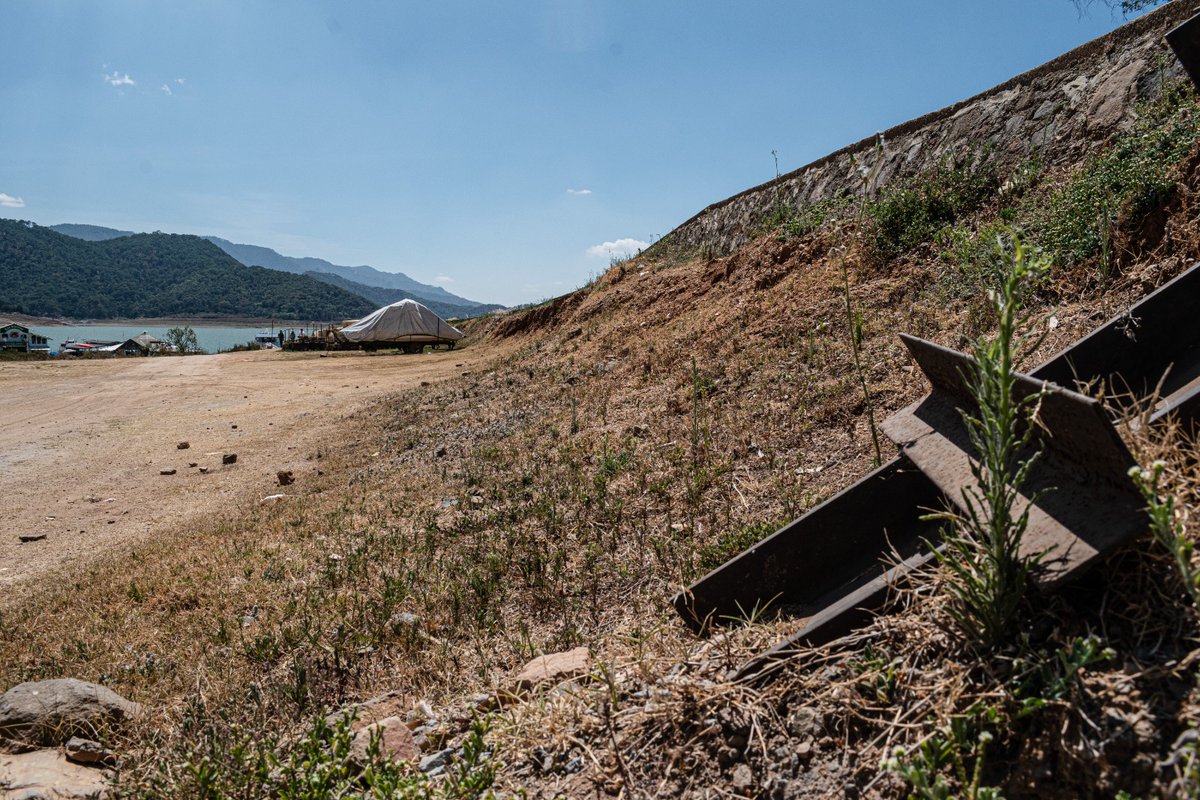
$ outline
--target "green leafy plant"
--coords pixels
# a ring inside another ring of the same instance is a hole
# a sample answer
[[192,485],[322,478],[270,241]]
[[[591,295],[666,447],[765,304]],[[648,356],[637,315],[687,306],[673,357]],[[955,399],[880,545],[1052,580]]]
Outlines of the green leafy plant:
[[977,156],[969,156],[956,161],[948,161],[917,177],[896,183],[865,208],[869,223],[869,241],[874,253],[888,260],[903,252],[932,241],[937,232],[984,204],[1000,188],[996,171]]
[[1200,606],[1200,572],[1193,564],[1194,543],[1186,534],[1177,509],[1175,497],[1164,491],[1161,483],[1167,464],[1160,460],[1154,462],[1147,468],[1134,467],[1129,470],[1129,475],[1141,493],[1147,504],[1146,510],[1150,519],[1152,532],[1156,542],[1172,556],[1183,586],[1193,603]]
[[[994,737],[981,723],[995,723],[1000,714],[992,707],[972,708],[968,715],[953,718],[946,727],[923,741],[910,753],[906,748],[896,747],[891,756],[882,763],[884,769],[898,774],[912,785],[911,800],[950,800],[961,796],[965,800],[1004,800],[999,788],[982,785],[987,750]],[[955,792],[955,781],[962,794]]]
[[1194,91],[1181,80],[1167,87],[1158,99],[1140,108],[1136,127],[1092,159],[1063,184],[1053,189],[1047,197],[1044,193],[1031,193],[1024,206],[1030,232],[1041,247],[1052,253],[1056,262],[1064,264],[1076,263],[1100,252],[1102,273],[1111,270],[1110,233],[1119,221],[1138,221],[1165,202],[1176,189],[1174,169],[1200,137],[1200,116],[1194,107]]
[[1029,509],[1017,510],[1019,490],[1025,484],[1039,453],[1030,452],[1035,432],[1034,419],[1041,394],[1020,397],[1016,390],[1016,364],[1018,353],[1031,344],[1019,331],[1029,323],[1021,311],[1024,297],[1048,269],[1049,261],[1040,253],[1028,250],[1014,233],[1010,241],[998,240],[996,245],[1009,255],[1009,268],[999,290],[990,295],[999,326],[995,338],[979,340],[973,349],[974,364],[967,378],[977,406],[975,412],[961,411],[975,456],[970,465],[975,485],[962,490],[962,510],[931,515],[949,522],[943,536],[945,548],[937,556],[949,576],[947,588],[952,600],[947,611],[963,635],[975,644],[988,650],[1005,640],[1025,593],[1033,560],[1021,554],[1021,543],[1029,520]]
[[1027,716],[1066,696],[1082,671],[1093,664],[1109,661],[1116,656],[1115,650],[1103,646],[1099,637],[1093,634],[1085,637],[1076,637],[1053,653],[1038,652],[1017,660],[1015,667],[1018,683],[1015,694],[1020,701],[1020,706],[1016,713],[1017,718]]

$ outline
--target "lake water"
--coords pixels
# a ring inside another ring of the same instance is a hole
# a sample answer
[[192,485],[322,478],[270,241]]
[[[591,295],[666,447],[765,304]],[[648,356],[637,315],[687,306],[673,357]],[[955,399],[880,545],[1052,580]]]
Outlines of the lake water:
[[[57,352],[64,341],[71,339],[78,341],[87,340],[122,341],[145,332],[163,340],[170,325],[158,326],[139,324],[98,325],[74,326],[31,326],[32,331],[49,339],[51,352]],[[210,353],[220,352],[253,340],[256,333],[265,330],[275,330],[267,327],[240,327],[192,325],[197,337],[199,347]]]

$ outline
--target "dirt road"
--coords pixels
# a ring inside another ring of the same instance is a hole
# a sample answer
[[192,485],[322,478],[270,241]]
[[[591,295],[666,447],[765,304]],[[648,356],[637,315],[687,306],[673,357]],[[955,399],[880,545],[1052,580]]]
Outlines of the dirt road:
[[[483,348],[416,355],[294,354],[266,351],[189,357],[0,363],[0,595],[13,599],[20,584],[69,564],[82,565],[89,556],[142,537],[167,535],[190,520],[278,492],[276,471],[292,469],[299,480],[319,467],[312,450],[351,413],[386,394],[456,375],[485,359]],[[222,454],[237,453],[236,464],[222,465]],[[22,544],[21,535],[42,535],[46,539]]]

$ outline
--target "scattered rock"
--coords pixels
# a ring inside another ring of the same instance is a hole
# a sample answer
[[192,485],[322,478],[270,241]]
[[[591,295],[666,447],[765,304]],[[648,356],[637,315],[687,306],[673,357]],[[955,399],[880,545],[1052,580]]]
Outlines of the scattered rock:
[[222,457],[222,465],[228,465],[236,463],[238,456],[234,452],[229,454],[224,454]]
[[178,450],[186,450],[190,448],[190,443],[186,441],[180,441],[176,446]]
[[208,467],[199,467],[199,473],[202,474],[207,474],[209,470]]
[[23,683],[13,687],[0,696],[0,737],[20,742],[50,745],[60,744],[75,734],[91,735],[123,723],[141,713],[141,706],[122,697],[104,686],[74,679],[54,679],[44,681]]
[[421,381],[419,385],[421,387],[427,387],[431,385],[432,384],[428,381]]
[[44,540],[47,538],[47,534],[43,533],[37,534],[22,534],[18,535],[18,538],[21,543],[29,543]]
[[288,495],[280,493],[281,494],[273,494],[262,498],[260,502],[261,505],[271,505],[285,498]]
[[0,796],[17,800],[96,800],[110,796],[108,774],[103,770],[69,761],[56,749],[41,749],[21,754],[0,754]]
[[395,762],[407,761],[416,762],[420,757],[420,752],[408,727],[399,716],[391,716],[364,727],[355,734],[351,741],[350,758],[354,763],[365,766],[368,762],[367,754],[372,738],[377,737],[379,741],[379,752],[382,757]]
[[552,681],[556,682],[581,675],[587,672],[590,659],[589,650],[585,645],[571,650],[538,657],[527,663],[513,681],[514,689],[518,691],[528,690],[539,684]]
[[188,464],[188,468],[194,468],[197,466],[197,462],[189,462]]
[[378,696],[359,703],[346,706],[328,715],[325,720],[331,727],[336,726],[344,718],[351,717],[350,729],[352,733],[356,733],[366,727],[388,718],[402,715],[408,711],[411,704],[403,694],[393,691]]
[[389,620],[389,625],[395,632],[405,628],[414,629],[418,627],[420,623],[420,617],[410,612],[400,612],[393,615]]
[[99,743],[92,740],[78,737],[71,737],[66,743],[64,749],[67,759],[76,763],[89,764],[115,765],[117,760],[115,754]]
[[167,469],[160,469],[160,475],[168,476],[176,474],[176,469],[172,468]]
[[754,783],[753,774],[750,767],[744,763],[738,765],[734,770],[731,782],[731,788],[736,792],[743,795],[748,794],[753,788]]
[[287,486],[293,484],[295,479],[291,470],[281,470],[277,472],[277,481],[280,486]]
[[236,424],[232,424],[230,428],[234,430],[238,429],[238,425]]
[[814,709],[807,707],[801,707],[790,710],[786,722],[786,726],[790,734],[797,737],[819,737],[823,730],[823,722],[822,715]]
[[420,759],[419,766],[420,771],[427,773],[439,768],[443,768],[449,763],[451,756],[455,753],[454,748],[447,748],[428,755]]

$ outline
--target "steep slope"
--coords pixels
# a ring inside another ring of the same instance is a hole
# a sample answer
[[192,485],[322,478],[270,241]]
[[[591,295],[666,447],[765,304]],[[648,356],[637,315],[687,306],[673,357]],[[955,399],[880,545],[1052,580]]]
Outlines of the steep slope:
[[366,299],[306,277],[243,266],[200,237],[162,234],[141,234],[89,242],[28,223],[0,219],[0,309],[38,315],[91,319],[188,316],[329,320],[360,316],[374,308]]
[[405,299],[413,299],[424,304],[444,319],[454,318],[468,318],[480,316],[502,308],[501,306],[483,304],[466,306],[427,299],[401,289],[391,289],[363,284],[329,273],[311,271],[303,274],[316,280],[341,288],[365,298],[379,306],[387,305]]

